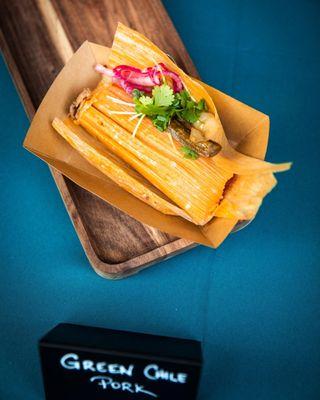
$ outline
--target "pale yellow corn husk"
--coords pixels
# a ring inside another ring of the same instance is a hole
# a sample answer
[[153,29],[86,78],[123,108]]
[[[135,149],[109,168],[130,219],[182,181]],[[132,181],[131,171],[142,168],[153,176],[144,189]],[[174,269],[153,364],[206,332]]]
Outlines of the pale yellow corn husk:
[[271,173],[261,175],[241,176],[236,176],[228,185],[225,191],[223,199],[215,212],[215,216],[225,218],[236,218],[240,220],[248,220],[254,218],[261,204],[264,197],[276,186],[277,182],[273,174]]

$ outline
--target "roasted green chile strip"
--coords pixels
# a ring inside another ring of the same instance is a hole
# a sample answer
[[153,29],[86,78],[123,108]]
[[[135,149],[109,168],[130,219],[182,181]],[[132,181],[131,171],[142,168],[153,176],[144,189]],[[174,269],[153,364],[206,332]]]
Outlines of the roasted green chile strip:
[[188,147],[194,151],[199,155],[205,157],[212,157],[219,153],[221,146],[217,143],[210,140],[195,143],[190,140],[190,129],[180,122],[176,120],[171,120],[170,124],[167,129],[171,136],[181,144]]

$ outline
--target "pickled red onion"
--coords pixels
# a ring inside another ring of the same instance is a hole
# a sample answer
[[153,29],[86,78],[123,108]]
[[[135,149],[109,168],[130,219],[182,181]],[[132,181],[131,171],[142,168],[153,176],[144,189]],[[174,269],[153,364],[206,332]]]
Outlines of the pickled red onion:
[[154,86],[154,82],[150,77],[148,72],[144,72],[141,70],[137,68],[129,66],[123,65],[122,65],[115,67],[113,70],[115,77],[119,79],[123,79],[133,84],[145,86]]
[[[161,85],[161,79],[162,75],[167,76],[172,79],[173,88],[174,92],[180,92],[183,88],[183,84],[181,79],[179,75],[176,73],[168,69],[163,63],[160,63],[154,67],[151,68],[151,74],[153,74],[153,79],[157,85]],[[159,68],[160,66],[161,70],[160,72]]]
[[131,94],[134,89],[150,93],[154,86],[161,85],[163,76],[167,76],[171,79],[174,93],[179,92],[183,89],[183,84],[180,76],[166,67],[162,62],[153,67],[149,67],[144,70],[126,65],[120,65],[112,69],[106,67],[100,64],[95,65],[95,71],[112,78],[112,80],[124,89],[127,93]]

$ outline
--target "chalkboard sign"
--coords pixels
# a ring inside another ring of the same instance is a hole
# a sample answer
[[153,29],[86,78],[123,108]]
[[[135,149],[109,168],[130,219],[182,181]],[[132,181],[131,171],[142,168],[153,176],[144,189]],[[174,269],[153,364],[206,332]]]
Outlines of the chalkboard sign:
[[101,400],[105,399],[116,400],[182,399],[187,400],[196,399],[197,390],[201,367],[201,344],[196,341],[120,331],[69,324],[59,324],[39,341],[40,353],[46,397],[47,400]]

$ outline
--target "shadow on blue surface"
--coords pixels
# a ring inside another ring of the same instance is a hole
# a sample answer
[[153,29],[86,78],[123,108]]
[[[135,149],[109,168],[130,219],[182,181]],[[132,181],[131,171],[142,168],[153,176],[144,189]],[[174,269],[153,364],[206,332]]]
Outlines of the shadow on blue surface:
[[246,229],[230,237],[218,251],[200,247],[151,268],[127,280],[110,282],[96,276],[89,266],[48,171],[44,164],[22,149],[21,145],[28,122],[3,62],[0,66],[1,186],[1,251],[0,288],[1,297],[0,362],[0,398],[37,400],[43,399],[36,343],[40,336],[58,322],[64,321],[192,338],[203,340],[205,364],[199,400],[238,399],[319,399],[320,393],[319,221],[319,177],[320,117],[318,100],[320,89],[319,69],[320,5],[319,1],[263,2],[227,0],[223,2],[198,0],[189,4],[181,0],[172,1],[166,0],[165,4],[202,77],[210,84],[269,114],[271,118],[271,135],[268,155],[271,161],[294,161],[293,171],[278,176],[279,185],[267,199],[255,221]]

